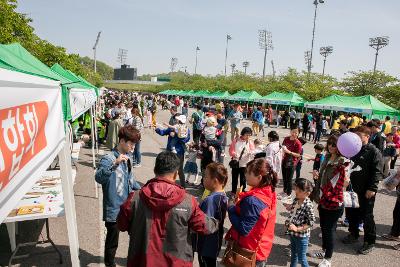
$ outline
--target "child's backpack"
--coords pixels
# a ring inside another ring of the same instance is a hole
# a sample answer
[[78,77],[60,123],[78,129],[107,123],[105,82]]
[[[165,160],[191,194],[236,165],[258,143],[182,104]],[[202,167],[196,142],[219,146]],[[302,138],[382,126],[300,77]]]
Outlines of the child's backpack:
[[178,138],[187,138],[188,134],[188,127],[185,125],[178,125],[177,128],[177,134]]

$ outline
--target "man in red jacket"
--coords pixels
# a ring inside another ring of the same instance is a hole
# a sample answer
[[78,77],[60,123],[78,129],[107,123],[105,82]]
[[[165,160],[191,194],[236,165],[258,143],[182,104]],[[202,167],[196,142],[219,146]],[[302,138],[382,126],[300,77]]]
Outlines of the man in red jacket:
[[209,218],[201,211],[195,198],[187,193],[185,189],[175,183],[178,173],[180,161],[176,154],[168,151],[161,153],[157,156],[154,171],[156,177],[148,181],[138,193],[130,195],[127,200],[121,207],[117,220],[118,226],[121,231],[129,231],[130,239],[127,267],[137,266],[178,267],[191,267],[193,260],[193,253],[190,235],[190,230],[203,234],[211,234],[218,230],[219,225],[217,219]]

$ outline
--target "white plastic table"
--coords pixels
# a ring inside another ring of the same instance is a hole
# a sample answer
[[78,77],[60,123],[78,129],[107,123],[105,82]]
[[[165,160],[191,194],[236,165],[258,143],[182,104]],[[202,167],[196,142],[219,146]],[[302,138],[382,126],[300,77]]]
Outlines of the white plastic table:
[[[17,226],[17,222],[21,221],[45,219],[64,216],[64,204],[62,187],[61,185],[60,170],[50,170],[43,173],[42,177],[22,199],[18,203],[15,207],[16,209],[22,206],[25,206],[39,204],[44,204],[44,211],[43,213],[9,216],[2,222],[6,224],[10,242],[11,249],[14,253],[17,247],[16,240]],[[42,187],[40,186],[40,182],[47,178],[58,178],[57,182],[54,186]],[[73,184],[74,184],[76,175],[76,170],[72,169]],[[29,194],[29,193],[36,192],[41,195],[36,197]],[[48,233],[48,221],[46,221],[46,229]],[[54,245],[50,238],[50,242]]]

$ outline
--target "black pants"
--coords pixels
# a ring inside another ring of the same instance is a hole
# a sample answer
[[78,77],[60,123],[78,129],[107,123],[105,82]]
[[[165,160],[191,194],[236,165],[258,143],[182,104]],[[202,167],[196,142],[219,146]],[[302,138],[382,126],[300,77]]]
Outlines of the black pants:
[[346,214],[349,221],[349,231],[355,238],[359,238],[359,225],[362,221],[364,224],[364,242],[367,242],[369,244],[375,244],[376,236],[376,227],[374,219],[373,210],[374,209],[375,197],[368,199],[365,198],[365,192],[361,193],[357,192],[360,204],[360,208],[346,208]]
[[119,230],[116,222],[105,222],[105,224],[107,231],[105,243],[104,260],[105,265],[106,267],[115,266],[115,255],[118,247],[119,235]]
[[178,156],[180,160],[180,164],[178,172],[179,176],[180,184],[184,189],[186,187],[184,171],[183,172],[184,164],[184,155],[179,155],[178,153]]
[[390,165],[390,169],[394,169],[396,161],[397,161],[398,156],[396,155],[391,161]]
[[325,251],[325,258],[328,259],[332,258],[333,251],[334,247],[334,234],[338,220],[341,216],[343,212],[343,208],[342,208],[335,210],[331,210],[325,209],[319,206],[318,209],[319,210],[320,224],[322,235],[322,247]]
[[202,256],[198,256],[198,259],[200,267],[216,267],[217,265],[217,259],[215,258],[206,257]]
[[391,233],[389,233],[393,236],[398,237],[400,236],[400,196],[398,196],[397,199],[393,212],[393,224],[391,229]]
[[285,164],[285,162],[283,162],[282,167],[282,175],[284,186],[284,191],[287,195],[291,195],[292,191],[292,181],[295,167],[294,166],[290,167],[286,167]]
[[243,192],[245,190],[246,186],[245,172],[246,168],[244,167],[240,167],[242,168],[233,168],[232,171],[232,192],[235,193],[236,193],[238,185],[238,179],[240,175],[240,186],[244,187],[243,188]]
[[195,144],[199,144],[200,138],[202,131],[202,130],[193,129],[193,141]]
[[303,129],[302,136],[305,140],[307,138],[308,128],[308,124],[304,125],[306,124],[303,124]]

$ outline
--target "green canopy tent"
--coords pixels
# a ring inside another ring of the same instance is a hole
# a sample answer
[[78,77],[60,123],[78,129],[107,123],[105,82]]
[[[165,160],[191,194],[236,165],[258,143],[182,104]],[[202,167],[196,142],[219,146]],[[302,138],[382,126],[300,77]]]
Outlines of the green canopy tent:
[[195,91],[193,94],[194,97],[199,97],[203,98],[207,96],[209,92],[206,90],[198,90],[200,91]]
[[3,68],[25,73],[53,80],[60,81],[62,90],[62,103],[64,116],[64,120],[68,120],[72,119],[71,112],[71,108],[69,98],[69,93],[70,89],[74,88],[81,89],[87,89],[87,87],[83,85],[81,79],[72,80],[59,74],[51,69],[31,54],[23,47],[18,43],[15,43],[7,45],[0,45],[0,67]]
[[158,94],[163,95],[168,95],[171,90],[167,89],[168,90],[164,90],[158,93]]
[[241,90],[239,91],[238,91],[235,93],[229,96],[229,100],[241,100],[242,96],[244,95],[245,91]]
[[[62,105],[64,121],[68,121],[72,119],[74,114],[74,111],[79,110],[80,105],[70,100],[71,94],[79,94],[80,91],[85,94],[91,91],[88,88],[82,85],[83,80],[71,80],[59,74],[51,69],[31,54],[23,47],[18,43],[14,43],[7,45],[0,45],[0,68],[4,68],[28,74],[53,80],[61,82],[60,83],[62,94]],[[93,165],[95,168],[94,143],[97,143],[92,141]],[[94,100],[91,102],[94,104],[96,100],[96,94],[94,94]],[[91,120],[92,129],[96,129],[93,126],[93,120]],[[72,136],[69,136],[71,143],[72,145]],[[95,140],[93,133],[92,135],[92,140]],[[97,185],[96,188],[96,197],[97,195]],[[70,108],[72,104],[73,109]]]
[[388,115],[395,116],[399,116],[400,112],[397,110],[383,103],[374,97],[370,95],[362,96],[347,96],[334,95],[315,101],[306,103],[305,107],[309,108],[325,110],[340,111],[354,113],[358,113],[374,117],[375,116],[384,116]]
[[305,102],[303,98],[296,93],[294,92],[283,93],[275,91],[265,96],[258,99],[259,102],[264,103],[279,105],[296,106],[303,107]]
[[230,99],[240,101],[254,102],[256,99],[260,99],[262,96],[255,91],[244,91],[242,90],[231,96],[230,95]]
[[74,85],[79,85],[68,89],[68,95],[70,106],[69,104],[69,109],[71,120],[74,120],[80,116],[85,112],[91,108],[95,104],[98,94],[98,89],[89,83],[81,77],[76,75],[70,71],[65,69],[57,63],[50,68],[55,72],[63,77],[73,81],[79,81]]
[[215,98],[218,99],[229,99],[230,95],[231,96],[229,92],[227,91],[222,91],[217,93]]

